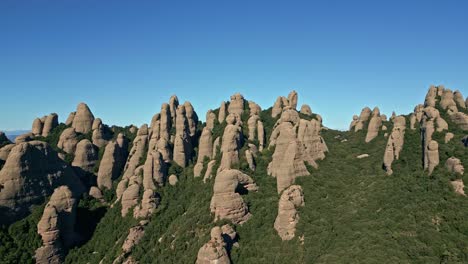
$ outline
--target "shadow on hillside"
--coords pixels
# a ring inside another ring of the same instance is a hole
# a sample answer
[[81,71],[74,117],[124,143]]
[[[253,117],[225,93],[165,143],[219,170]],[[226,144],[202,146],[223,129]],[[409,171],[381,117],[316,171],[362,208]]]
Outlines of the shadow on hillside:
[[82,207],[78,207],[77,210],[76,225],[75,230],[81,237],[81,241],[75,246],[79,247],[84,244],[91,239],[96,228],[101,219],[103,218],[107,211],[107,207],[101,207],[93,209],[84,208]]

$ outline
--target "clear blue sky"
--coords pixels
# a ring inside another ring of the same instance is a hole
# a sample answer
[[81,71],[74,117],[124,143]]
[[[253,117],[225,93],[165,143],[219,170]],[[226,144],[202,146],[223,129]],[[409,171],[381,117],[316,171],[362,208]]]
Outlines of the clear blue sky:
[[421,103],[430,84],[443,84],[468,96],[468,1],[254,1],[176,1],[33,0],[0,0],[0,130],[30,129],[33,118],[57,111],[62,122],[81,100],[87,103],[97,117],[101,117],[106,124],[141,124],[150,121],[153,114],[160,111],[160,104],[176,93],[181,101],[190,100],[203,120],[207,109],[218,107],[220,102],[236,92],[241,92],[247,99],[256,101],[264,108],[271,106],[278,95],[287,95],[292,88],[299,92],[299,104],[309,103],[313,111],[322,115],[326,126],[334,128],[346,128],[354,114],[364,106],[379,106],[384,113],[409,113],[417,103]]

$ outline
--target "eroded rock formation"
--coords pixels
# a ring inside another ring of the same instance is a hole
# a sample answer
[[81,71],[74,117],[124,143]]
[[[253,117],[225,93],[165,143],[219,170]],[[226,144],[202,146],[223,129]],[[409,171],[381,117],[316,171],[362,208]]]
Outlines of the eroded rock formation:
[[285,189],[282,194],[279,201],[278,210],[278,214],[274,224],[274,227],[278,233],[282,240],[291,240],[295,235],[296,226],[299,221],[299,215],[297,211],[298,207],[304,206],[304,198],[302,188],[298,185],[292,185]]

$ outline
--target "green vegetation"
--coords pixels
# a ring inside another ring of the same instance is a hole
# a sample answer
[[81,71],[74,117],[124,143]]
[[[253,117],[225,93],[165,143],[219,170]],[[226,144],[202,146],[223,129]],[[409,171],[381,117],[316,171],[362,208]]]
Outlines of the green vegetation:
[[37,232],[37,225],[42,215],[43,210],[45,206],[45,202],[42,206],[37,206],[33,209],[31,214],[27,217],[14,223],[8,227],[4,226],[0,227],[0,263],[11,264],[21,263],[30,264],[36,263],[33,258],[36,249],[42,245],[41,239]]

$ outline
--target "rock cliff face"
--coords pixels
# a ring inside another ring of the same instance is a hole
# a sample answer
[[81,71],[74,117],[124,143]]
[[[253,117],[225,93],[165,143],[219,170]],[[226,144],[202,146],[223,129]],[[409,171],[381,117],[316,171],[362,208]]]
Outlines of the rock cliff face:
[[3,218],[4,222],[13,221],[19,217],[23,216],[28,212],[31,205],[42,203],[53,191],[57,187],[63,185],[68,186],[74,195],[79,195],[84,192],[83,186],[71,167],[58,157],[57,154],[47,143],[39,141],[32,141],[28,142],[20,143],[13,147],[3,167],[0,171],[0,206],[7,208],[7,213],[8,217]]
[[274,227],[278,233],[282,240],[291,240],[295,235],[295,229],[296,225],[299,221],[299,215],[296,208],[304,206],[304,199],[303,192],[301,187],[297,185],[292,185],[284,190],[281,196],[278,207],[278,215],[274,223]]
[[391,133],[388,140],[385,150],[384,159],[383,164],[384,162],[384,168],[389,176],[394,172],[391,167],[394,160],[399,160],[400,153],[403,148],[404,140],[406,125],[406,119],[402,116],[398,116],[393,119],[394,126]]
[[314,119],[310,120],[300,119],[297,111],[287,107],[282,113],[280,118],[277,122],[271,135],[269,148],[275,147],[275,151],[271,162],[268,167],[268,173],[272,176],[277,178],[277,183],[278,193],[293,184],[296,177],[310,175],[305,165],[305,162],[317,168],[316,160],[325,159],[325,154],[328,150],[323,138],[320,136],[321,124],[318,120]]
[[72,125],[76,132],[85,134],[91,131],[92,131],[92,127],[94,120],[94,116],[87,105],[81,102],[78,106],[73,118]]
[[246,189],[252,191],[256,191],[257,188],[252,178],[245,174],[237,170],[226,169],[220,172],[216,175],[213,191],[213,195],[210,206],[211,212],[215,214],[215,221],[223,219],[227,219],[237,224],[241,224],[247,221],[251,215],[248,210],[248,208],[241,196],[241,195],[235,191],[241,186]]
[[36,263],[41,264],[58,263],[62,263],[65,251],[79,240],[79,235],[75,233],[74,229],[76,217],[76,209],[77,201],[72,192],[67,186],[61,186],[55,189],[50,199],[45,208],[41,219],[38,224],[37,229],[38,234],[42,237],[43,246],[36,250]]

